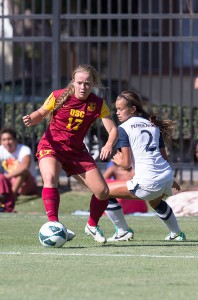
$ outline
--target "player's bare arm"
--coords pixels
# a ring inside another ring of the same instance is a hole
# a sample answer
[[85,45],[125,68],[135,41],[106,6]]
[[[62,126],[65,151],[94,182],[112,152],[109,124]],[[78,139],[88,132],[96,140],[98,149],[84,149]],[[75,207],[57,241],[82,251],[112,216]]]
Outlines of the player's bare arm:
[[33,112],[29,115],[23,116],[23,119],[24,125],[28,127],[36,125],[40,123],[49,112],[49,111],[44,108],[44,106],[40,106],[42,107],[37,110]]
[[31,126],[39,124],[51,111],[53,111],[55,104],[55,98],[52,92],[49,97],[45,100],[44,104],[37,110],[33,112],[29,115],[24,116],[23,119],[24,124],[28,127]]
[[123,169],[127,169],[131,168],[132,164],[131,154],[130,149],[129,147],[124,147],[121,149],[121,153],[120,151],[117,151],[116,153],[113,157],[112,161],[117,165],[123,168]]
[[103,118],[102,121],[105,128],[108,133],[108,139],[104,147],[102,147],[100,155],[100,159],[103,160],[107,159],[111,155],[113,150],[113,146],[114,146],[118,138],[118,131],[116,126],[111,116],[110,116]]

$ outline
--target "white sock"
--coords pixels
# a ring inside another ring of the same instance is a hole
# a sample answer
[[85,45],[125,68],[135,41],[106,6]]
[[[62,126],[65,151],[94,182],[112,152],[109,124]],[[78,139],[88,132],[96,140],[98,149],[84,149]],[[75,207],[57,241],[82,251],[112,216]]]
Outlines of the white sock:
[[105,211],[105,212],[114,225],[117,230],[118,234],[122,234],[127,231],[129,227],[124,216],[123,210],[121,206],[117,201],[116,199],[108,199],[110,200],[106,210]]
[[157,214],[162,221],[171,232],[171,237],[175,237],[181,231],[178,224],[177,220],[173,212],[171,207],[164,201],[161,201],[157,208],[155,208],[155,210]]

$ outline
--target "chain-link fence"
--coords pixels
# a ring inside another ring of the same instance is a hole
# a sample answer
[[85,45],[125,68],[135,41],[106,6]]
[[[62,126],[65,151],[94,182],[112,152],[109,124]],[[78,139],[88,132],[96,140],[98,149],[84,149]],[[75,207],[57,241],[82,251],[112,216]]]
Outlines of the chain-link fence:
[[[135,89],[142,97],[146,107],[153,110],[164,118],[170,118],[176,120],[178,125],[173,138],[172,144],[169,149],[171,162],[179,164],[179,169],[189,168],[193,170],[195,167],[192,154],[194,141],[198,138],[198,91],[194,86],[195,78],[198,73],[198,1],[194,0],[123,0],[53,0],[0,0],[0,98],[1,108],[0,121],[1,127],[11,126],[16,129],[22,141],[31,146],[34,152],[45,127],[45,123],[30,129],[23,126],[21,117],[40,106],[52,90],[62,88],[69,82],[72,71],[76,66],[82,63],[92,64],[97,69],[106,88],[104,91],[97,91],[105,97],[113,114],[115,110],[114,105],[116,97],[122,90]],[[96,158],[105,138],[105,134],[102,130],[99,121],[91,129],[87,138],[87,142]]]

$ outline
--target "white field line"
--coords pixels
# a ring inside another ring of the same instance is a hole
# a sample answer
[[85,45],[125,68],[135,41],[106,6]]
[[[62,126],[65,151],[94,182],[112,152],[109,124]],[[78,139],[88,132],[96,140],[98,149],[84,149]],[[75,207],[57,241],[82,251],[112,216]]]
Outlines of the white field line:
[[72,256],[91,257],[132,257],[136,257],[155,258],[163,258],[186,259],[198,259],[198,256],[180,255],[174,256],[176,255],[156,255],[142,254],[138,255],[134,254],[97,254],[91,253],[87,254],[79,253],[56,253],[52,252],[38,253],[34,252],[30,253],[14,252],[0,252],[0,255],[17,255],[26,256],[30,255],[47,256]]

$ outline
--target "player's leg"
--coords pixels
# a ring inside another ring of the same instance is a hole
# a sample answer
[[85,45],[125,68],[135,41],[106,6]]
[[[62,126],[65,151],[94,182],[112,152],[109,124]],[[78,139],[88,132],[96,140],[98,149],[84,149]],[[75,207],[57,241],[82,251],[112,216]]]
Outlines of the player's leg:
[[58,189],[58,183],[60,174],[62,167],[61,163],[57,161],[54,157],[43,157],[39,162],[39,167],[42,178],[44,183],[42,191],[42,197],[46,213],[47,216],[49,221],[59,221],[58,218],[58,213],[59,207],[60,197]]
[[106,240],[109,242],[118,241],[127,241],[132,240],[134,236],[134,232],[133,231],[129,226],[126,221],[123,211],[122,207],[118,201],[114,198],[110,198],[108,204],[107,208],[106,208],[105,212],[108,217],[114,225],[116,231],[114,235]]
[[172,209],[163,199],[165,195],[163,195],[155,200],[149,201],[150,206],[154,209],[160,219],[161,219],[165,226],[169,229],[170,233],[168,235],[165,239],[166,240],[171,240],[182,241],[186,240],[185,234],[181,231],[174,213],[172,210]]
[[137,199],[137,197],[130,192],[127,187],[126,182],[127,181],[114,181],[112,182],[108,182],[109,192],[109,197],[110,199],[114,199],[114,203],[110,202],[108,206],[108,210],[105,211],[108,216],[114,225],[116,229],[116,231],[114,235],[107,240],[110,242],[115,241],[132,240],[134,235],[133,231],[128,225],[125,219],[124,214],[122,208],[119,203],[115,203],[115,198],[132,199]]
[[[107,203],[100,203],[101,196],[103,197],[101,192],[104,188],[104,181],[103,177],[99,171],[99,177],[97,180],[98,174],[98,169],[93,169],[96,170],[97,175],[94,175],[95,171],[92,170],[86,173],[86,177],[83,173],[77,176],[73,176],[81,183],[88,187],[94,194],[92,197],[90,204],[90,217],[88,221],[88,227],[91,225],[95,229],[99,220],[99,219],[103,213],[105,207],[106,207]],[[113,204],[111,200],[108,206],[108,210],[105,211],[107,215],[113,223],[116,229],[116,234],[112,237],[118,241],[118,237],[123,240],[127,240],[132,239],[133,235],[133,231],[129,227],[126,222],[123,212],[122,208],[116,199]],[[89,229],[85,228],[86,234]],[[106,199],[106,191],[104,194]],[[116,212],[114,210],[116,205]],[[88,178],[90,174],[90,179]],[[97,186],[96,184],[97,181]],[[111,239],[112,242],[112,238]]]
[[[174,214],[172,210],[168,204],[164,201],[163,202],[164,195],[159,197],[154,200],[150,200],[149,203],[163,222],[171,232],[167,237],[166,239],[184,240],[186,239],[184,234],[180,229],[178,225],[178,223]],[[139,197],[139,199],[146,200],[147,202],[147,197],[152,197],[152,193],[155,198],[156,192],[147,191],[143,190],[137,185],[136,185],[134,189],[130,190],[128,190],[129,187],[131,183],[127,186],[123,182],[119,182],[117,183],[110,183],[108,184],[110,191],[110,197],[129,198],[129,194],[131,198]],[[169,195],[171,192],[172,183],[170,181],[170,185],[168,182],[164,189],[166,191],[166,195]]]
[[134,193],[133,195],[133,191],[130,191],[127,186],[127,181],[113,181],[108,183],[109,191],[109,198],[114,198],[131,199],[139,199]]
[[172,194],[172,188],[173,182],[169,181],[161,185],[156,186],[156,185],[151,188],[151,186],[149,190],[145,189],[142,189],[141,185],[136,185],[135,187],[133,186],[133,182],[128,180],[127,184],[127,188],[128,186],[129,190],[131,185],[133,188],[131,191],[132,192],[138,197],[143,200],[148,201],[150,205],[156,212],[159,217],[163,222],[165,225],[171,232],[166,239],[184,240],[186,239],[185,235],[181,231],[175,216],[171,208],[163,199],[168,196]]
[[85,228],[85,233],[88,235],[92,235],[96,241],[102,243],[106,242],[106,240],[98,224],[100,218],[103,214],[108,204],[108,200],[109,190],[107,185],[100,171],[96,168],[95,168],[86,172],[86,173],[75,175],[73,177],[82,184],[86,186],[93,194],[91,198],[90,205],[90,216],[88,220],[88,222]]
[[[133,238],[133,234],[131,229],[128,225],[125,218],[122,206],[117,200],[116,198],[109,198],[109,200],[108,205],[105,211],[106,214],[111,221],[114,225],[116,231],[114,235],[111,237],[106,240],[109,241],[129,240]],[[118,180],[114,179],[111,179],[107,178],[104,180],[108,183],[107,184],[110,182],[114,182],[114,183]]]

